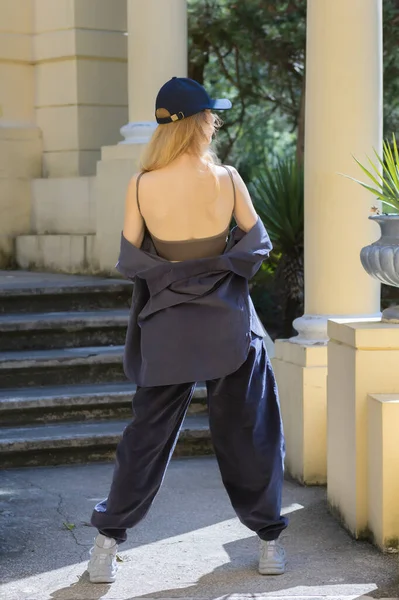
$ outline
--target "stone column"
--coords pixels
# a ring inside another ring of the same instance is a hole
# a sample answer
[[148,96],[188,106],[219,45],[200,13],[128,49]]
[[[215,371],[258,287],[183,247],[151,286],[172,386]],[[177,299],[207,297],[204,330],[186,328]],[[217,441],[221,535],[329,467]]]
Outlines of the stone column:
[[157,125],[154,119],[154,103],[157,92],[164,83],[173,76],[186,76],[187,70],[187,13],[186,0],[168,0],[167,7],[159,0],[128,0],[128,59],[129,65],[128,78],[129,100],[129,123],[122,128],[121,132],[125,139],[125,143],[146,143]]
[[32,47],[33,3],[29,0],[4,0],[1,4],[0,31],[0,203],[0,268],[12,266],[15,260],[15,237],[20,234],[29,232],[31,217],[31,193],[30,178],[41,176],[42,162],[42,142],[41,133],[35,122],[34,99],[34,72]]
[[49,178],[68,178],[94,175],[102,146],[117,143],[119,139],[119,129],[127,119],[128,111],[127,77],[126,0],[57,0],[36,0],[34,4],[35,10],[35,26],[34,49],[36,91],[35,98],[36,120],[43,132],[44,144],[44,177]]
[[97,166],[97,207],[96,212],[97,254],[100,271],[110,272],[117,261],[123,218],[125,196],[129,180],[139,168],[139,160],[144,144],[148,142],[156,126],[155,117],[155,98],[160,86],[173,76],[187,76],[187,11],[186,0],[170,0],[166,3],[159,0],[128,0],[128,51],[129,123],[120,130],[126,139],[121,144],[102,148],[101,160]]
[[[34,116],[43,136],[43,171],[35,175],[32,183],[31,224],[29,235],[19,235],[16,245],[17,263],[20,267],[78,272],[92,270],[95,260],[95,210],[94,177],[102,145],[119,142],[119,130],[128,117],[127,68],[127,11],[126,0],[34,0],[26,0],[32,11],[33,35],[31,40],[34,90],[33,96]],[[18,12],[22,1],[7,0]]]
[[373,148],[380,150],[382,138],[382,33],[381,0],[308,0],[306,84],[305,171],[305,315],[293,323],[299,335],[291,340],[277,342],[275,366],[280,388],[282,407],[287,424],[287,466],[294,476],[307,483],[326,482],[326,428],[327,322],[329,318],[344,317],[352,321],[379,316],[380,306],[380,285],[364,272],[359,259],[360,248],[378,237],[377,227],[367,219],[373,202],[371,194],[358,185],[345,178],[341,174],[361,177],[361,173],[352,156],[363,162],[373,154]]

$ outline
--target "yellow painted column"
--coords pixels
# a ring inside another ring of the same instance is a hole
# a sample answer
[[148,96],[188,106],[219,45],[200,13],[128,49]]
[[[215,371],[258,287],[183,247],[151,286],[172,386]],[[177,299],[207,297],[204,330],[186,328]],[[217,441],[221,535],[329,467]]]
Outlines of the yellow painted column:
[[[94,269],[95,245],[95,198],[93,181],[102,146],[120,141],[119,130],[128,117],[127,70],[127,11],[126,0],[29,0],[25,1],[31,11],[32,28],[30,66],[32,73],[32,114],[42,135],[41,169],[32,176],[30,211],[27,230],[20,230],[16,245],[16,262],[20,267],[78,272]],[[6,0],[15,10],[18,22],[20,10],[25,0]],[[1,0],[2,15],[5,0]]]
[[167,80],[174,76],[187,76],[187,0],[128,0],[128,78],[129,100],[129,123],[120,129],[126,140],[117,145],[103,147],[100,161],[97,166],[96,191],[96,227],[98,266],[101,271],[109,272],[113,270],[118,256],[126,190],[130,179],[139,168],[140,157],[143,147],[149,140],[156,126],[155,115],[155,101],[158,90]]
[[[372,196],[360,186],[343,177],[342,173],[358,177],[362,175],[352,156],[363,161],[382,145],[382,0],[308,0],[306,70],[305,183],[305,315],[293,323],[299,336],[276,344],[275,368],[280,387],[282,409],[297,425],[296,444],[287,436],[287,468],[295,462],[295,477],[307,483],[326,482],[327,352],[327,322],[329,318],[348,317],[351,321],[380,316],[380,287],[362,268],[359,256],[361,248],[378,237],[378,228],[367,219],[373,202]],[[296,447],[298,438],[302,440],[301,455]],[[294,370],[295,376],[290,382],[286,379]],[[292,345],[299,345],[302,350],[293,350]],[[312,432],[307,426],[312,422]],[[292,417],[295,410],[298,418]]]
[[129,100],[129,124],[122,128],[121,132],[126,139],[125,143],[147,143],[156,125],[154,114],[154,104],[157,93],[162,85],[173,76],[183,77],[187,76],[187,0],[168,0],[167,5],[161,0],[128,0],[128,59],[129,65],[128,78]]
[[127,119],[128,111],[127,79],[126,0],[113,0],[109,2],[101,0],[35,0],[34,5],[35,32],[33,50],[35,66],[35,107],[37,123],[43,131],[44,145],[44,176],[50,178],[69,178],[94,175],[102,146],[118,142],[120,128]]
[[32,45],[33,7],[31,0],[2,0],[0,4],[0,213],[0,269],[14,264],[15,239],[16,235],[29,232],[31,217],[31,198],[30,179],[41,175],[42,145],[41,133],[35,123],[34,98],[34,73]]
[[15,123],[33,124],[34,120],[34,70],[32,64],[32,43],[33,9],[31,0],[20,0],[16,2],[12,0],[2,0],[1,5],[0,34],[0,84],[1,88],[0,107],[1,125]]
[[379,285],[362,268],[359,258],[360,249],[379,234],[375,224],[367,221],[374,198],[365,189],[341,176],[342,173],[360,177],[361,171],[354,161],[353,156],[364,162],[367,156],[371,156],[374,148],[379,149],[382,141],[382,41],[381,0],[308,0],[307,59],[305,185],[305,263],[306,315],[370,315],[380,310]]

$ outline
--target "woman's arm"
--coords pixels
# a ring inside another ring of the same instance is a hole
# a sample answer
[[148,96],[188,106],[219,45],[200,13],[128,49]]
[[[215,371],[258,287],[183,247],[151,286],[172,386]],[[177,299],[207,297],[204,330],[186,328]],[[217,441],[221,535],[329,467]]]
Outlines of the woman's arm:
[[143,241],[145,230],[145,224],[137,203],[137,174],[130,180],[126,196],[124,224],[123,229],[123,235],[130,243],[139,248],[141,247]]
[[236,169],[233,167],[229,167],[232,172],[236,191],[236,200],[233,214],[238,227],[247,233],[255,225],[258,219],[258,216],[254,207],[248,190],[243,180]]

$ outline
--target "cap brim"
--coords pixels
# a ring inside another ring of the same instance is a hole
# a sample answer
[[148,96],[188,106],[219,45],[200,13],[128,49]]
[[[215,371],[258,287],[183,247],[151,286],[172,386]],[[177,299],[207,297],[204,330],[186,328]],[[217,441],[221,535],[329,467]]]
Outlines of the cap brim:
[[219,110],[227,110],[232,108],[232,104],[230,100],[226,99],[217,99],[212,101],[212,109]]

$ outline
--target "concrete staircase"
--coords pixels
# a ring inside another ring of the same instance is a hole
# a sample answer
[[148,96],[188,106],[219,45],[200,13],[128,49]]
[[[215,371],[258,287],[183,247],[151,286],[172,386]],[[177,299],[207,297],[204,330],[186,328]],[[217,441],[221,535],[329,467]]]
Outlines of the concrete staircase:
[[[0,463],[2,467],[60,464],[112,459],[121,433],[131,417],[131,402],[136,388],[125,378],[122,365],[123,347],[128,318],[132,284],[123,281],[88,277],[10,272],[1,272],[0,280]],[[175,452],[178,457],[212,453],[206,413],[206,390],[199,385],[185,422]]]

